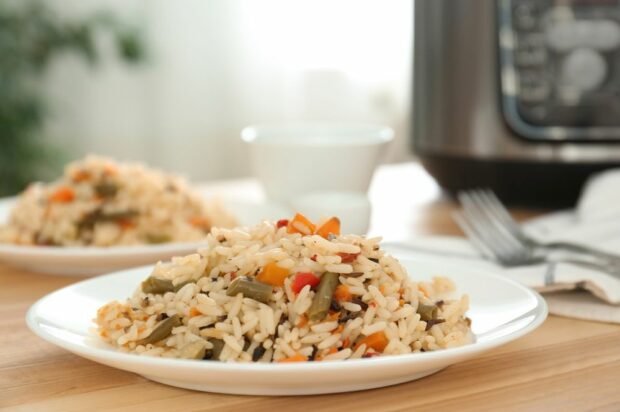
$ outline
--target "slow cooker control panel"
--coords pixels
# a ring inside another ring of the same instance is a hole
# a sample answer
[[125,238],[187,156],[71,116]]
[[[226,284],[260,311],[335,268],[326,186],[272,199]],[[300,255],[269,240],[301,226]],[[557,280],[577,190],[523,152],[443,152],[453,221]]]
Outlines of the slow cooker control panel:
[[518,128],[521,135],[528,138],[556,140],[577,140],[620,139],[620,0],[501,0],[499,4],[499,35],[501,79],[504,113],[510,125]]

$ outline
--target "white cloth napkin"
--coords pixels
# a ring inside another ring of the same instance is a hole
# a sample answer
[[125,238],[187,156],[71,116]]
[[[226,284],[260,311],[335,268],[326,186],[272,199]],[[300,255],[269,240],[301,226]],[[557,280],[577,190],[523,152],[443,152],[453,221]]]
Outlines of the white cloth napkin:
[[402,242],[385,242],[383,246],[387,252],[403,257],[417,257],[440,258],[447,263],[478,268],[487,272],[503,275],[541,292],[547,301],[550,313],[562,316],[605,322],[620,323],[620,279],[601,272],[570,264],[557,264],[554,268],[547,264],[541,264],[511,268],[505,268],[484,259],[469,243],[464,237],[432,236],[428,237],[412,238]]
[[[552,314],[575,318],[606,322],[620,323],[620,275],[614,275],[572,264],[560,263],[553,265],[541,264],[511,268],[505,268],[484,259],[469,243],[465,238],[434,236],[408,239],[402,242],[387,242],[384,247],[393,253],[438,256],[464,264],[473,265],[504,275],[522,283],[544,294]],[[576,210],[558,212],[529,221],[523,226],[528,234],[541,241],[566,241],[583,244],[613,253],[620,254],[620,183],[620,169],[612,169],[592,177],[585,185]]]

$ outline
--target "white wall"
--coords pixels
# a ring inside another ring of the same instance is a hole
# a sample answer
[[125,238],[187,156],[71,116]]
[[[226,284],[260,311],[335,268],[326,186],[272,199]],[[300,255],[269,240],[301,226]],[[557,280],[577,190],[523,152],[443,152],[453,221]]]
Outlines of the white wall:
[[108,38],[102,37],[100,42],[107,55],[104,62],[93,70],[70,56],[60,59],[49,73],[45,86],[54,111],[46,130],[47,137],[65,147],[75,158],[91,151],[121,158],[145,160],[151,164],[183,172],[198,180],[245,175],[249,173],[245,150],[238,138],[240,129],[249,124],[290,120],[339,120],[384,123],[395,127],[399,141],[392,149],[392,160],[406,157],[406,146],[410,81],[412,5],[409,0],[378,1],[332,0],[259,0],[90,0],[48,0],[64,17],[73,18],[106,8],[143,26],[150,50],[149,61],[140,67],[127,67],[117,62]]

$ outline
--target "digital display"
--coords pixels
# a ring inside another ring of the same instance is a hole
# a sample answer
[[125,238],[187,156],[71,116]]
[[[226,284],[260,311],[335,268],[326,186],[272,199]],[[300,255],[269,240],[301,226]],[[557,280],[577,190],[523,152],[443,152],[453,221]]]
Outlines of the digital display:
[[511,0],[509,25],[514,35],[514,47],[506,51],[511,56],[509,61],[516,80],[514,99],[515,108],[521,120],[533,126],[544,127],[599,128],[620,127],[620,0]]

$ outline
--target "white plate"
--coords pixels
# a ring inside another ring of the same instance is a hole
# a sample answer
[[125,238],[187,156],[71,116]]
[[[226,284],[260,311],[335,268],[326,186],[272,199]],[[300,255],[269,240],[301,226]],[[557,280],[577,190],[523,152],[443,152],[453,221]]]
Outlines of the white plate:
[[543,299],[536,293],[515,282],[499,276],[443,263],[441,259],[402,261],[406,268],[416,279],[427,279],[438,274],[447,275],[456,282],[460,292],[470,294],[471,308],[467,314],[472,320],[472,328],[476,338],[474,343],[461,347],[431,352],[357,360],[284,364],[248,364],[156,358],[118,352],[92,334],[93,322],[97,308],[113,299],[124,300],[149,273],[150,267],[132,269],[80,282],[46,296],[32,306],[27,315],[27,323],[31,330],[44,339],[74,353],[102,364],[137,373],[155,381],[174,386],[203,391],[253,395],[300,395],[355,391],[392,385],[421,378],[453,364],[468,359],[527,334],[539,326],[547,316],[547,307]]
[[[35,272],[58,275],[89,276],[147,264],[152,264],[160,260],[166,260],[173,256],[190,254],[202,245],[199,241],[189,243],[173,243],[154,245],[100,247],[57,247],[16,245],[0,243],[0,261],[18,267]],[[275,219],[288,216],[288,211],[269,204],[255,204],[232,199],[228,201],[223,200],[224,204],[238,219],[241,225],[253,225],[264,219]],[[0,224],[6,223],[11,209],[17,198],[5,198],[0,200]]]

